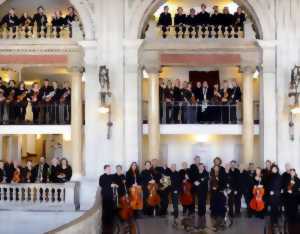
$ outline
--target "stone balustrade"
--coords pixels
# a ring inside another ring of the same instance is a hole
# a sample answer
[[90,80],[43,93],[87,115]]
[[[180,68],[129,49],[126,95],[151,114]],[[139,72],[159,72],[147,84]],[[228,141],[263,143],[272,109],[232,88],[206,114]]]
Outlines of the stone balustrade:
[[[239,39],[256,40],[256,34],[252,27],[253,23],[249,20],[245,22],[244,27],[224,26],[204,25],[200,25],[196,27],[192,27],[185,25],[186,30],[183,37],[182,29],[181,26],[178,35],[175,30],[175,26],[171,26],[167,29],[165,38],[170,39],[186,40],[191,39]],[[147,39],[164,39],[163,34],[162,27],[158,27],[155,21],[150,21],[145,31],[144,36]],[[193,32],[189,33],[189,28],[191,28]]]
[[101,205],[100,188],[98,188],[96,195],[95,202],[92,208],[83,214],[83,215],[76,219],[62,226],[48,232],[45,234],[83,234],[81,233],[88,234],[99,234],[101,229]]
[[72,39],[81,40],[85,37],[84,36],[82,25],[78,22],[73,22],[71,26],[53,27],[53,26],[49,24],[41,27],[40,32],[38,32],[38,28],[36,24],[32,26],[20,26],[12,27],[8,28],[4,26],[0,28],[0,39],[56,39]]
[[61,184],[43,183],[30,183],[8,184],[0,184],[0,210],[28,210],[51,211],[68,211],[75,210],[79,209],[79,182],[69,182]]

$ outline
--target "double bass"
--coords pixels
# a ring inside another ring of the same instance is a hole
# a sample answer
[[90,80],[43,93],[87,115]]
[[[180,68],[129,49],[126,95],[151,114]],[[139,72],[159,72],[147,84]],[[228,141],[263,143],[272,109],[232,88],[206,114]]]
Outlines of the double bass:
[[[149,182],[147,187],[149,194],[148,199],[147,197],[147,202],[149,206],[154,207],[160,204],[161,200],[160,196],[158,194],[157,189],[158,191],[158,186],[156,182]],[[152,179],[153,181],[153,176]]]
[[251,209],[255,210],[254,211],[260,212],[265,209],[265,204],[263,200],[263,197],[265,193],[265,190],[262,185],[257,185],[259,186],[254,186],[253,191],[253,198],[251,200],[249,205]]
[[193,198],[192,193],[191,189],[192,191],[192,186],[191,182],[190,182],[187,180],[182,183],[182,191],[183,191],[180,197],[180,201],[183,206],[188,206],[192,204],[193,204]]
[[119,208],[120,208],[119,212],[119,216],[122,220],[127,221],[133,216],[133,208],[132,210],[131,205],[129,197],[125,183],[124,181],[123,183],[125,191],[124,197],[123,195],[119,200]]

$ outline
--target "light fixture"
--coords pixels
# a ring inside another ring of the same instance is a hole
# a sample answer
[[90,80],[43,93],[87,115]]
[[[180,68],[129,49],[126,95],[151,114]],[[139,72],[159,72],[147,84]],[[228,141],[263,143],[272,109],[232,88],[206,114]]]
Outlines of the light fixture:
[[196,142],[201,143],[205,143],[209,141],[209,135],[199,134],[198,133],[195,137]]
[[290,117],[289,124],[290,129],[289,130],[290,134],[290,138],[293,142],[294,138],[294,126],[293,115],[300,114],[300,105],[299,101],[300,93],[300,66],[294,66],[291,73],[291,77],[289,91],[288,98],[289,96],[289,104],[290,112],[289,119]]
[[227,5],[227,6],[229,10],[230,13],[233,14],[238,10],[236,9],[240,6],[234,2],[232,2]]
[[109,73],[109,69],[105,66],[100,66],[99,71],[99,81],[101,89],[100,94],[100,107],[98,108],[98,112],[102,114],[108,114],[108,118],[107,125],[108,128],[107,133],[107,139],[110,139],[111,137],[111,129],[113,125],[112,119],[111,116],[111,102],[112,94],[110,90],[110,84]]
[[37,134],[36,136],[36,140],[40,140],[41,138],[41,134]]
[[66,141],[71,141],[71,134],[70,133],[66,133],[64,134],[63,135],[63,140]]

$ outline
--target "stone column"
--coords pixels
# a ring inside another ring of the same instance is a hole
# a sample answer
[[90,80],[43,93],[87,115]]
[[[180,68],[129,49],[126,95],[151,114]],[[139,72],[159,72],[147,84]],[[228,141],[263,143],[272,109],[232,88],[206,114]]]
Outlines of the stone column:
[[0,135],[0,160],[4,160],[3,149],[3,135]]
[[151,69],[148,73],[149,74],[148,83],[149,90],[148,111],[148,148],[149,146],[148,155],[148,159],[150,160],[156,158],[160,158],[160,129],[159,108],[159,72],[157,69],[156,71]]
[[242,137],[243,153],[243,157],[242,161],[245,163],[253,162],[254,156],[254,128],[253,105],[253,74],[256,68],[251,66],[247,66],[242,68],[243,76],[243,133]]
[[77,179],[81,177],[83,171],[82,142],[82,126],[83,120],[82,115],[83,117],[82,106],[82,67],[72,67],[71,71],[72,75],[71,96],[71,128],[72,150],[72,158],[71,162],[73,171],[73,175],[72,180]]
[[12,135],[8,136],[8,159],[6,160],[11,161],[16,160],[20,161],[21,159],[21,152],[19,144],[19,139],[18,135]]

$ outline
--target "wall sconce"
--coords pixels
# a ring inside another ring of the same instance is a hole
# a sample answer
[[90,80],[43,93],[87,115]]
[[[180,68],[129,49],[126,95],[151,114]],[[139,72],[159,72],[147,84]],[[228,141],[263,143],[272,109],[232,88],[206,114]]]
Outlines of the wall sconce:
[[289,106],[290,110],[289,117],[289,126],[290,138],[293,142],[294,138],[294,127],[295,125],[293,120],[293,116],[297,114],[300,114],[300,105],[299,101],[300,93],[299,87],[300,89],[300,66],[294,66],[291,73],[291,77],[289,91],[289,95],[288,93],[289,99]]
[[107,125],[108,129],[107,134],[107,139],[110,139],[111,137],[111,129],[113,125],[113,123],[111,117],[111,102],[112,94],[110,90],[109,70],[106,66],[100,66],[99,71],[99,81],[101,89],[100,94],[100,107],[98,108],[98,112],[102,114],[108,114],[108,120]]

